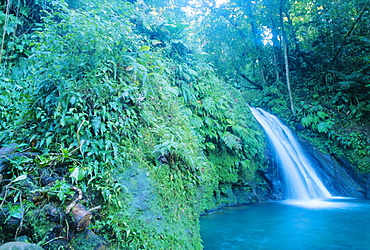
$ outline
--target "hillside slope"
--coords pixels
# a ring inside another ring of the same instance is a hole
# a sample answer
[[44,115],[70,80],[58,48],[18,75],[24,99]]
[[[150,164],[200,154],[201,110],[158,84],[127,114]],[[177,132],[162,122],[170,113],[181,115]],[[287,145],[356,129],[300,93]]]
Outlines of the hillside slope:
[[44,5],[35,1],[29,6],[9,6],[1,20],[7,23],[0,77],[1,100],[0,104],[1,184],[1,242],[7,242],[22,235],[46,249],[66,249],[70,247],[81,249],[102,249],[106,246],[119,249],[202,249],[198,220],[201,213],[224,205],[268,199],[269,186],[256,172],[265,167],[263,155],[264,138],[238,91],[219,80],[210,65],[199,59],[182,42],[172,38],[176,34],[168,27],[180,27],[176,24],[159,25],[134,5],[119,1],[90,1],[81,6],[68,4],[64,1],[54,1]]

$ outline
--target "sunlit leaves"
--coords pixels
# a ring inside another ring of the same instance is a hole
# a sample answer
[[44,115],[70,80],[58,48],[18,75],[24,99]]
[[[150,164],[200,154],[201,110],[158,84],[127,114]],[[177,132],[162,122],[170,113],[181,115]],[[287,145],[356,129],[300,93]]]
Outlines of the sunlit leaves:
[[144,45],[141,47],[140,46],[139,52],[146,51],[150,50],[150,46]]

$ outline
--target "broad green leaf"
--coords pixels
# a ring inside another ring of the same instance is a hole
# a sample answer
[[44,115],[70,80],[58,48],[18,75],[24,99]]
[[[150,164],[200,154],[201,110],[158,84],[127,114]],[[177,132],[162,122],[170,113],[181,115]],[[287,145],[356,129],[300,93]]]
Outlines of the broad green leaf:
[[139,52],[146,51],[150,50],[150,46],[145,45],[143,46],[139,49]]
[[22,209],[20,205],[13,205],[9,207],[9,213],[11,217],[18,219],[22,219],[23,215],[23,213]]
[[69,153],[68,149],[61,149],[63,157],[67,158],[68,156],[69,158]]
[[325,112],[321,111],[320,110],[317,114],[319,117],[323,119],[328,116]]
[[79,179],[79,168],[77,167],[75,167],[72,171],[69,177],[71,177],[76,183]]

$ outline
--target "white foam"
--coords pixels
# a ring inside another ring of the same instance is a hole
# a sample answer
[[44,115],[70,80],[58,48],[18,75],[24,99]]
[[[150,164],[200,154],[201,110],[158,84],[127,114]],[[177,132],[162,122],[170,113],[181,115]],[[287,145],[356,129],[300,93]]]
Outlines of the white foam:
[[301,200],[286,200],[281,203],[296,206],[313,209],[322,209],[329,208],[327,209],[336,208],[341,208],[358,207],[361,205],[360,204],[348,202],[340,202],[337,200],[347,200],[352,199],[354,198],[344,197],[333,197],[335,198],[327,199],[321,199]]

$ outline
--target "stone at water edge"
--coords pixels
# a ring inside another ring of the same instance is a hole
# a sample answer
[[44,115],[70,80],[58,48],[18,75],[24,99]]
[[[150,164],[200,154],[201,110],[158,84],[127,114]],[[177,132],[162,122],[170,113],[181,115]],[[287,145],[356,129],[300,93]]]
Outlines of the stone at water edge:
[[43,250],[43,248],[35,244],[28,243],[24,242],[9,242],[0,246],[0,250]]
[[75,237],[71,240],[70,245],[71,249],[86,250],[107,250],[107,244],[104,238],[101,237],[95,234],[90,230],[88,229],[83,230],[83,231],[76,233]]

